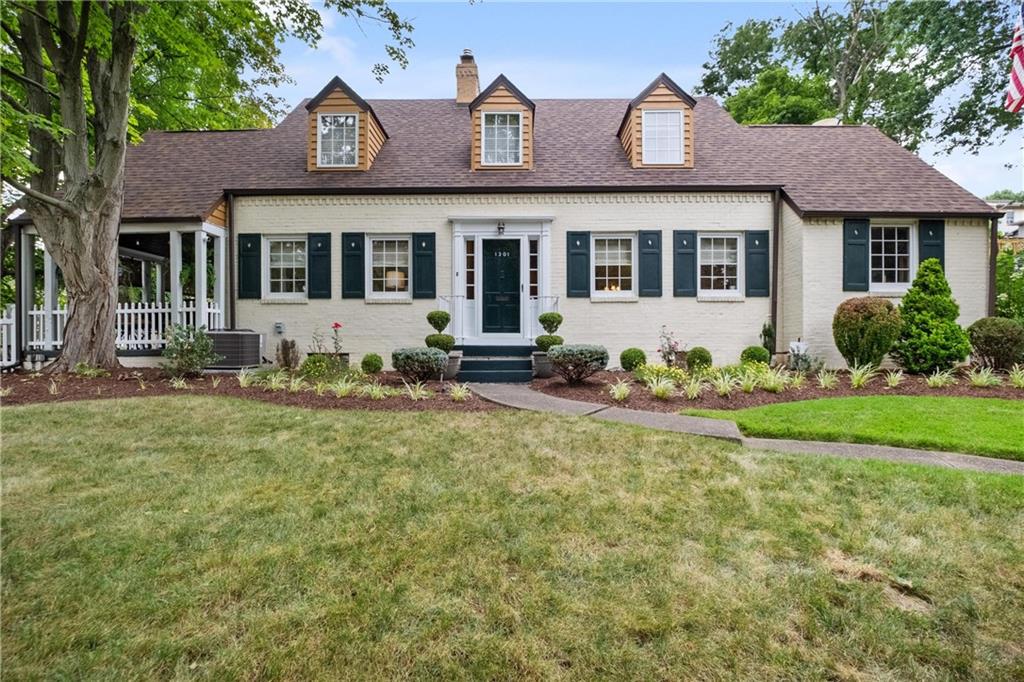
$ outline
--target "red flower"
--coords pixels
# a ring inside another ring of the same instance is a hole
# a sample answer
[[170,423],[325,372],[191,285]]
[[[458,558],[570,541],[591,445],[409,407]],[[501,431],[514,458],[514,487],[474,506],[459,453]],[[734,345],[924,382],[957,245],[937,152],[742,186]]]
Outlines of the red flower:
[[332,325],[332,329],[337,330],[342,328],[342,324],[338,322],[334,322]]

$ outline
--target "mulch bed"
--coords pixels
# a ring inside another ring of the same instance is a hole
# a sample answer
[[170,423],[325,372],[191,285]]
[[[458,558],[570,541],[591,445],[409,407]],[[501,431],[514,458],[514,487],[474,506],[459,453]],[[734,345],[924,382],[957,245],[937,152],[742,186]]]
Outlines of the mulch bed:
[[[177,395],[223,396],[256,400],[275,404],[318,409],[374,410],[379,411],[448,411],[471,412],[488,411],[501,408],[474,395],[462,403],[453,401],[439,382],[426,382],[426,386],[435,394],[430,398],[414,401],[404,394],[380,400],[354,396],[339,398],[330,393],[318,396],[309,389],[294,394],[286,390],[268,391],[259,385],[241,388],[233,374],[210,374],[187,380],[188,389],[175,389],[168,378],[158,369],[130,369],[126,368],[109,377],[87,378],[71,374],[54,375],[20,372],[5,374],[0,379],[0,387],[13,389],[10,395],[0,398],[2,405],[67,402],[82,400]],[[380,383],[402,388],[402,379],[397,374],[384,372],[376,377]],[[56,392],[51,394],[51,379],[56,385]],[[220,378],[217,388],[213,386],[215,376]]]
[[[957,384],[941,389],[930,388],[926,385],[924,377],[908,375],[898,388],[887,388],[882,376],[876,377],[866,388],[857,390],[850,388],[848,376],[844,373],[839,374],[840,386],[833,390],[826,390],[819,387],[813,375],[807,377],[806,385],[798,389],[788,388],[782,393],[771,393],[758,389],[748,395],[737,387],[729,397],[719,397],[709,385],[698,400],[689,400],[682,394],[667,400],[653,398],[642,384],[633,380],[632,374],[620,371],[605,371],[596,374],[581,385],[569,386],[561,378],[535,379],[531,385],[533,389],[562,398],[617,406],[629,409],[668,412],[676,412],[681,409],[706,409],[733,410],[769,404],[835,397],[881,395],[913,395],[997,398],[1024,400],[1024,391],[1007,385],[989,388],[977,388],[970,385],[965,378],[959,378]],[[616,403],[608,394],[608,385],[624,378],[632,382],[632,391],[626,402]]]

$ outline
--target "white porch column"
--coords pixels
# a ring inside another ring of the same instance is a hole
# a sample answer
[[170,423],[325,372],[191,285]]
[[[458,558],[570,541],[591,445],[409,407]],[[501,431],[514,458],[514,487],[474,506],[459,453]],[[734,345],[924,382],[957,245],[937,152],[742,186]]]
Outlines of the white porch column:
[[169,235],[170,245],[170,264],[169,279],[171,312],[170,317],[172,324],[179,324],[181,320],[182,296],[182,290],[180,280],[180,276],[182,264],[182,249],[181,234],[177,231],[171,231]]
[[224,236],[217,236],[214,242],[214,271],[215,275],[214,292],[214,298],[219,314],[219,322],[218,327],[223,328],[227,313],[226,308],[226,282],[227,276],[225,238]]
[[43,346],[45,350],[53,350],[56,337],[56,314],[57,302],[56,279],[56,266],[52,257],[48,251],[44,251],[44,342]]
[[141,281],[142,299],[144,303],[149,303],[150,299],[149,263],[144,260],[140,262]]
[[198,328],[207,325],[207,234],[200,229],[195,235],[194,287],[196,311],[195,326]]
[[164,302],[163,266],[161,262],[156,262],[155,265],[156,293],[156,301],[158,306],[162,306]]
[[34,340],[35,335],[32,326],[32,317],[29,313],[35,304],[34,281],[34,254],[36,238],[34,234],[30,234],[22,230],[22,238],[21,251],[22,259],[19,265],[20,278],[18,291],[21,302],[22,329],[24,330],[24,337],[21,341],[25,350],[29,349],[30,342]]

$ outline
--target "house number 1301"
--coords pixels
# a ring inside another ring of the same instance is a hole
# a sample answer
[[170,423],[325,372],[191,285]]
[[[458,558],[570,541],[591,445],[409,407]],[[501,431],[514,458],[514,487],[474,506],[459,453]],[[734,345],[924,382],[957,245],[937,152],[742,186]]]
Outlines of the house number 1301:
[[512,252],[506,251],[499,251],[494,253],[496,257],[501,257],[505,258],[510,257],[511,253]]

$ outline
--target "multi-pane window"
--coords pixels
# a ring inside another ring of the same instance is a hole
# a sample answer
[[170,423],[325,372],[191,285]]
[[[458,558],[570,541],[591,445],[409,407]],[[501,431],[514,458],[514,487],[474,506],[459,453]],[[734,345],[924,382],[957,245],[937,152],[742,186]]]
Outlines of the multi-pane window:
[[892,286],[909,285],[911,278],[911,230],[909,226],[889,225],[879,225],[871,227],[871,285],[884,288],[888,285]]
[[305,239],[271,238],[268,242],[269,263],[268,272],[269,291],[270,295],[293,296],[304,296],[306,292],[307,243]]
[[539,294],[539,239],[531,237],[529,240],[529,297],[537,297]]
[[371,282],[370,291],[372,295],[384,297],[404,297],[410,294],[410,238],[389,238],[372,238],[370,252],[370,276]]
[[643,114],[643,164],[683,164],[683,112],[676,110],[645,110]]
[[594,265],[593,279],[594,295],[599,296],[615,296],[632,295],[634,288],[634,236],[614,236],[612,237],[595,237],[593,241]]
[[483,165],[521,165],[521,115],[517,113],[483,113]]
[[465,240],[465,256],[466,260],[465,264],[466,278],[466,296],[467,300],[475,300],[475,266],[476,262],[475,253],[475,241],[472,237]]
[[711,235],[699,237],[699,290],[700,294],[721,295],[736,295],[739,290],[739,237],[735,235]]
[[352,113],[327,113],[319,115],[318,140],[318,165],[322,167],[351,166],[357,165],[358,129],[358,114]]

